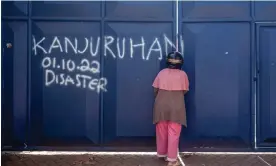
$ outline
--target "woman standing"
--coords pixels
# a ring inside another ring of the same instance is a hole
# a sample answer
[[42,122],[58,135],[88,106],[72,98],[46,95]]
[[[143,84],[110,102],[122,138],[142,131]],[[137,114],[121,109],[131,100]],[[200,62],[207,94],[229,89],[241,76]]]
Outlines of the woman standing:
[[187,75],[181,68],[183,64],[183,58],[180,52],[170,52],[167,57],[167,68],[160,71],[155,79],[153,84],[155,97],[153,120],[156,125],[156,131],[157,153],[158,157],[163,158],[168,162],[168,166],[175,166],[180,164],[177,159],[178,153],[179,139],[181,131],[182,125],[187,126],[186,119],[186,113],[184,100],[184,96],[189,89],[189,83]]

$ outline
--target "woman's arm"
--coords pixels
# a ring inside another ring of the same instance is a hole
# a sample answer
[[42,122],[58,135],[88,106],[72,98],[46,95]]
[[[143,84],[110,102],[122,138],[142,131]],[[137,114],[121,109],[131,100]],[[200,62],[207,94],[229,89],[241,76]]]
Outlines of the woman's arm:
[[185,95],[188,91],[189,90],[183,90],[183,94]]
[[184,73],[183,77],[184,76],[185,90],[183,90],[184,96],[189,90],[189,80],[187,75],[186,72],[182,72]]
[[154,88],[154,95],[155,99],[158,93],[159,88],[158,90],[158,88]]

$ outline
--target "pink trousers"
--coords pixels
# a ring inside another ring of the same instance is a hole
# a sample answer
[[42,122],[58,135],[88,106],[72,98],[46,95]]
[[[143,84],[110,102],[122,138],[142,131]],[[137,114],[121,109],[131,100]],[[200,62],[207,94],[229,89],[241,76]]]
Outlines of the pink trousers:
[[177,159],[178,152],[179,140],[180,135],[182,126],[181,125],[181,124],[169,121],[161,121],[156,124],[156,137],[157,149],[157,153],[158,157],[167,157],[167,160],[170,161],[176,161]]

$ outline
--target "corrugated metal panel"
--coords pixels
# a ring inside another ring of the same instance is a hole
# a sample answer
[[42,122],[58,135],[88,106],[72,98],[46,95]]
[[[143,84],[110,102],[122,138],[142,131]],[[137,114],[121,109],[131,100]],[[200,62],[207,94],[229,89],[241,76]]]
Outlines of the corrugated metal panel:
[[3,5],[1,9],[2,9],[1,14],[2,12],[2,16],[18,16],[22,17],[24,16],[28,16],[28,2],[20,1],[1,1],[1,2]]
[[105,17],[110,18],[116,18],[125,20],[126,19],[139,19],[144,20],[148,18],[158,18],[163,20],[166,19],[170,19],[174,17],[173,4],[175,3],[166,1],[162,2],[131,2],[123,1],[121,2],[109,2],[105,4]]
[[[40,100],[37,102],[32,102],[34,108],[32,108],[32,119],[41,119],[38,121],[33,121],[32,126],[40,126],[35,129],[36,138],[39,132],[41,137],[50,137],[52,139],[79,139],[83,140],[87,139],[96,144],[99,140],[99,96],[95,87],[97,85],[90,86],[91,80],[98,77],[100,73],[94,72],[84,71],[87,65],[90,66],[93,61],[99,61],[100,55],[93,57],[90,53],[92,42],[96,41],[96,36],[100,35],[100,24],[97,22],[62,22],[40,21],[35,21],[32,26],[33,34],[32,38],[34,46],[32,57],[32,101]],[[36,139],[43,140],[41,138]]]
[[257,33],[259,37],[258,40],[258,49],[259,47],[258,55],[260,63],[259,67],[260,71],[259,92],[259,110],[258,115],[259,128],[258,132],[259,136],[258,139],[260,144],[269,143],[275,143],[276,135],[276,130],[275,128],[276,124],[275,120],[276,116],[276,105],[275,101],[276,83],[276,67],[275,69],[276,61],[276,48],[273,46],[276,41],[276,24],[259,24]]
[[153,102],[152,89],[151,85],[155,76],[162,66],[160,64],[164,58],[166,52],[172,50],[168,43],[168,39],[173,42],[174,36],[173,14],[172,10],[173,6],[173,2],[111,2],[105,4],[106,10],[106,16],[110,21],[104,22],[104,37],[111,36],[114,41],[110,45],[111,51],[106,52],[107,56],[104,59],[103,75],[108,79],[108,90],[103,97],[103,111],[104,115],[103,124],[103,138],[104,142],[112,142],[119,139],[124,140],[125,138],[132,139],[144,137],[148,137],[154,139],[155,131],[152,122],[152,110]]
[[183,26],[183,35],[185,35],[185,40],[190,41],[185,43],[185,67],[189,75],[191,86],[191,90],[189,93],[188,111],[189,117],[188,119],[189,131],[188,135],[194,135],[197,137],[203,136],[208,137],[240,137],[249,142],[250,128],[250,97],[250,23],[185,23]]
[[275,21],[276,15],[275,7],[276,9],[276,3],[271,1],[269,2],[258,2],[254,3],[255,10],[254,11],[254,15],[256,19],[256,20],[261,21]]
[[26,138],[27,120],[26,121],[27,114],[26,110],[27,106],[27,101],[26,97],[27,91],[27,42],[27,33],[26,35],[27,27],[27,22],[19,21],[2,21],[2,30],[3,34],[2,43],[2,71],[2,84],[3,92],[2,94],[3,98],[2,109],[3,117],[4,137],[5,143],[9,144],[13,141],[18,142],[24,142]]
[[238,20],[245,19],[250,19],[250,2],[230,2],[232,1],[225,2],[219,1],[215,2],[201,1],[197,2],[189,1],[185,1],[187,2],[182,2],[183,10],[182,8],[182,13],[183,19],[188,20],[206,20],[223,19],[224,21],[228,21],[232,19],[240,19]]
[[81,2],[70,2],[62,1],[58,2],[54,1],[43,1],[39,2],[35,1],[36,2],[32,2],[32,14],[34,17],[51,18],[55,19],[60,18],[64,20],[64,19],[69,18],[83,18],[81,19],[89,18],[93,18],[93,17],[97,18],[101,17],[101,2],[87,2],[89,1]]

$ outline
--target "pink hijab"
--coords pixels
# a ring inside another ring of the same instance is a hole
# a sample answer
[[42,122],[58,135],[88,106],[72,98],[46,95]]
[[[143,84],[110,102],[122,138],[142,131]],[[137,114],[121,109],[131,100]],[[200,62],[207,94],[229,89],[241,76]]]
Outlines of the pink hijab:
[[187,75],[184,71],[175,69],[171,69],[167,68],[160,71],[154,81],[152,86],[159,89],[172,91],[181,90],[189,90],[189,81]]

